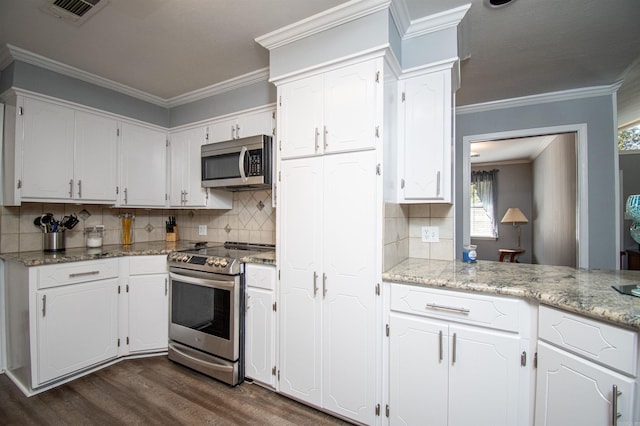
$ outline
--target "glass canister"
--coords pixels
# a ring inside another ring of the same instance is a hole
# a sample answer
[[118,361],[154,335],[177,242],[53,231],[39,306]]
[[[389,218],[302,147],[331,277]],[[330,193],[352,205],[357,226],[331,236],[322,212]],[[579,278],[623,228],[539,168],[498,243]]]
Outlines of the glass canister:
[[97,226],[87,227],[84,229],[86,248],[92,248],[100,247],[103,245],[104,229],[104,225],[95,225]]
[[135,216],[129,212],[124,214],[120,215],[121,225],[121,244],[126,245],[131,245],[134,241],[134,224]]

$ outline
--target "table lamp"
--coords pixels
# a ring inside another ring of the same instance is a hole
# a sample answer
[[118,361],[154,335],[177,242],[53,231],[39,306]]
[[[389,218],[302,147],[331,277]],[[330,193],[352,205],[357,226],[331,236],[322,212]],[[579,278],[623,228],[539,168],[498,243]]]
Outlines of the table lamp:
[[526,217],[519,208],[508,208],[504,216],[501,221],[501,223],[512,223],[513,226],[517,228],[517,249],[520,250],[521,248],[521,236],[520,223],[528,223],[528,219]]

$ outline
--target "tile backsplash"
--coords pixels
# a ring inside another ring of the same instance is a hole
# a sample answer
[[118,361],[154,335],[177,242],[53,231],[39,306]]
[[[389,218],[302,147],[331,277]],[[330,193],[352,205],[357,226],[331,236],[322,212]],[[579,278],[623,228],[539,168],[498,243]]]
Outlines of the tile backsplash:
[[[384,270],[389,269],[408,257],[441,260],[454,260],[454,212],[453,205],[445,204],[397,204],[385,203],[384,238]],[[439,230],[439,243],[426,243],[421,241],[421,230],[422,226],[437,226]]]
[[[84,247],[84,228],[101,224],[105,226],[104,244],[120,244],[120,224],[119,215],[126,212],[135,215],[135,226],[134,242],[156,241],[165,239],[165,222],[170,215],[175,216],[180,240],[220,242],[229,241],[245,241],[255,243],[275,244],[275,210],[272,206],[271,191],[246,191],[233,193],[233,208],[228,210],[180,209],[123,209],[100,205],[25,203],[18,207],[1,206],[0,225],[0,253],[41,250],[43,246],[42,231],[33,224],[35,218],[45,213],[51,213],[58,219],[70,214],[79,214],[83,209],[91,215],[82,221],[72,230],[66,231],[66,248]],[[200,225],[207,225],[207,236],[201,236],[198,232]]]

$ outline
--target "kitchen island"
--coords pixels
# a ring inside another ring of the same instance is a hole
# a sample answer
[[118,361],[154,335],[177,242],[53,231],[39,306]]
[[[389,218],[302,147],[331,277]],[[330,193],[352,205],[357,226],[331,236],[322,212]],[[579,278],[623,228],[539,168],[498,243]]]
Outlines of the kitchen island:
[[384,281],[440,288],[518,297],[625,327],[640,330],[640,297],[622,295],[612,288],[613,285],[621,285],[640,284],[640,272],[630,271],[586,270],[560,266],[537,265],[488,261],[479,261],[475,263],[465,263],[461,261],[444,261],[409,258],[383,273],[382,277]]

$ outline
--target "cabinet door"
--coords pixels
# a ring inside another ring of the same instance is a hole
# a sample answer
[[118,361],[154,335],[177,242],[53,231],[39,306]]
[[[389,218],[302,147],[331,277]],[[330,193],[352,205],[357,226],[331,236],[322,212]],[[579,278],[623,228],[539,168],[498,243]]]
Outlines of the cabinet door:
[[[448,343],[448,325],[440,321],[391,313],[390,315],[389,356],[389,369],[390,425],[447,425],[448,389],[448,368],[449,364]],[[473,422],[469,424],[481,424]]]
[[279,325],[280,323],[280,392],[315,405],[321,405],[321,308],[322,296],[320,291],[321,269],[322,195],[322,157],[309,158],[283,161],[281,165],[282,180],[279,207],[280,220],[287,225],[281,228],[281,263]]
[[21,195],[23,199],[49,199],[68,200],[73,197],[73,160],[74,110],[58,105],[29,98],[24,98],[22,166],[22,184]]
[[178,132],[171,134],[170,149],[170,177],[169,182],[170,190],[169,195],[170,205],[178,207],[183,206],[198,207],[202,207],[206,205],[206,189],[201,187],[201,176],[200,169],[201,153],[200,148],[205,140],[207,128],[203,127]]
[[70,285],[37,291],[36,296],[37,353],[34,365],[36,369],[33,373],[34,387],[49,381],[81,370],[85,368],[117,356],[118,338],[117,334],[118,320],[118,279],[108,279],[99,281]]
[[321,131],[325,133],[322,136],[325,153],[357,150],[375,147],[377,115],[379,104],[377,97],[377,77],[378,68],[377,61],[372,60],[331,71],[325,74],[324,83],[324,125]]
[[274,297],[273,291],[260,288],[247,287],[247,300],[245,324],[245,375],[254,380],[273,387],[274,383],[274,377],[271,370],[275,365],[275,328],[274,313],[273,309]]
[[279,124],[278,145],[281,152],[280,155],[282,159],[309,156],[322,152],[323,130],[322,126],[323,120],[323,75],[318,75],[295,81],[279,87]]
[[236,133],[237,137],[246,137],[258,135],[273,135],[274,131],[274,111],[261,111],[259,112],[254,112],[240,115],[238,118],[238,124]]
[[93,114],[77,111],[75,115],[75,148],[74,171],[74,198],[88,202],[105,202],[114,203],[116,199],[117,175],[117,149],[118,125],[115,120]]
[[165,205],[166,189],[166,136],[163,132],[123,122],[121,141],[121,184],[120,205],[124,206],[161,207]]
[[168,308],[168,279],[166,274],[154,274],[152,275],[138,275],[129,277],[129,292],[128,296],[129,316],[129,348],[130,352],[167,350],[169,321]]
[[450,347],[449,364],[449,426],[477,425],[508,426],[520,424],[518,415],[520,384],[520,345],[518,336],[486,329],[451,324],[449,331],[449,343]]
[[233,139],[237,139],[237,118],[233,116],[233,118],[218,120],[214,122],[209,125],[209,138],[208,142],[211,143],[225,141]]
[[404,137],[403,172],[404,188],[403,195],[406,200],[451,200],[450,191],[447,187],[451,168],[451,95],[450,70],[417,76],[404,81]]
[[379,213],[376,195],[376,151],[367,151],[324,156],[323,227],[323,265],[321,297],[323,301],[323,341],[322,345],[323,361],[323,403],[325,408],[356,421],[368,424],[375,423],[376,353],[376,338],[375,334],[376,312],[375,297],[377,244],[376,219]]
[[[538,355],[535,424],[549,426],[573,425],[590,426],[616,424],[613,411],[613,401],[617,397],[617,412],[621,415],[617,420],[618,425],[633,424],[633,406],[637,398],[634,394],[635,381],[596,364],[542,342],[538,343]],[[613,394],[613,390],[614,384],[620,393],[619,397]]]

